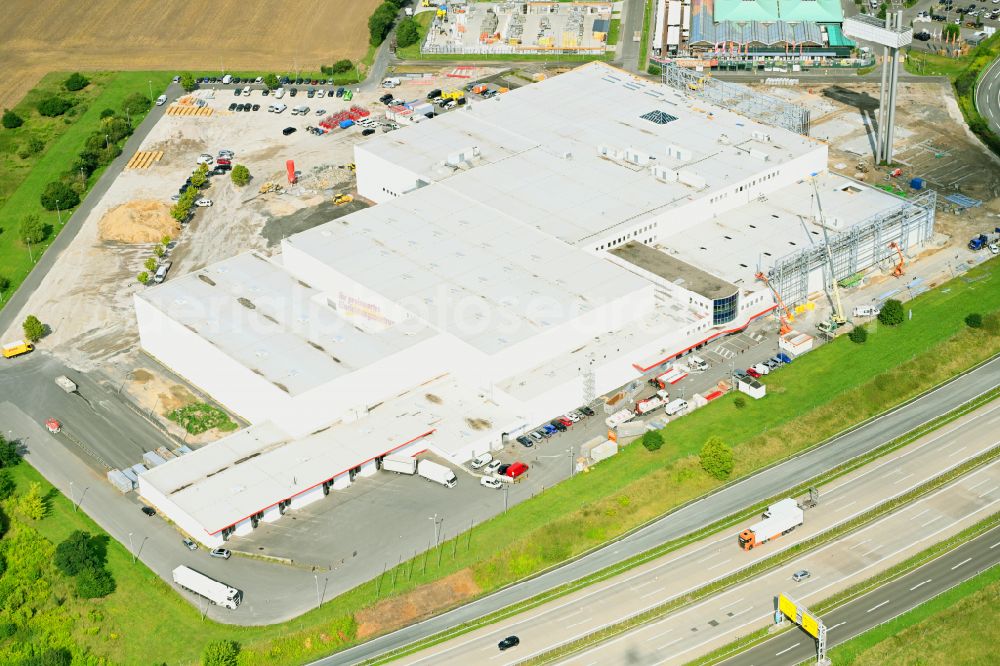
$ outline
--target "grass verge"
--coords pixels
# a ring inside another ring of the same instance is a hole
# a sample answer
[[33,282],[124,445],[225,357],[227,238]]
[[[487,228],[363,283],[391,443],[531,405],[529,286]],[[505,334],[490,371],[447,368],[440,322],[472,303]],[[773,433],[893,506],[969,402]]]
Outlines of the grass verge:
[[[7,294],[13,293],[70,218],[70,211],[50,212],[42,208],[39,198],[46,185],[68,171],[82,149],[87,136],[98,128],[102,109],[119,111],[126,96],[137,92],[147,96],[151,86],[154,97],[160,95],[169,83],[170,75],[165,72],[111,72],[86,73],[92,84],[80,92],[63,95],[80,95],[73,116],[44,118],[33,110],[37,101],[53,93],[69,73],[50,73],[14,108],[24,115],[25,125],[15,130],[0,129],[0,266],[0,276],[11,280]],[[18,230],[22,218],[28,213],[37,213],[43,223],[52,229],[45,241],[30,248],[20,240]],[[18,146],[33,136],[45,141],[46,147],[43,152],[23,160],[16,156]],[[101,167],[86,180],[86,190],[79,195],[82,201],[106,167]],[[133,116],[132,123],[137,127],[143,116]],[[4,296],[0,301],[0,309],[9,300]]]
[[617,45],[620,38],[621,24],[621,19],[611,19],[610,24],[609,31],[606,42],[607,45],[612,46]]
[[873,522],[941,487],[1000,456],[1000,447],[990,450],[944,473],[900,496],[879,504],[863,514],[842,523],[816,536],[791,546],[772,556],[757,562],[739,571],[665,603],[593,632],[583,637],[526,660],[519,662],[519,666],[536,666],[553,663],[642,625],[660,618],[681,608],[757,576]]
[[811,487],[820,487],[899,449],[1000,397],[1000,386],[954,410],[873,450],[798,485],[755,504],[736,514],[730,515],[688,535],[622,561],[618,564],[509,607],[394,651],[383,657],[365,663],[378,664],[422,650],[460,635],[516,615],[593,584],[610,578],[726,529],[744,523],[750,519],[760,515],[761,511],[778,499],[803,495]]
[[[810,609],[819,614],[832,610],[864,594],[872,589],[912,571],[917,568],[992,529],[1000,523],[1000,513],[996,513],[946,539],[934,544],[926,549],[878,574],[816,604],[810,605]],[[709,666],[722,662],[736,654],[747,650],[785,631],[798,630],[795,626],[773,633],[766,627],[750,633],[714,651],[688,663],[687,666]]]
[[[644,6],[643,26],[639,51],[639,58],[637,70],[640,72],[645,72],[647,67],[650,47],[650,35],[654,14],[653,8],[654,4],[653,0],[646,0]],[[626,35],[626,39],[632,38]]]

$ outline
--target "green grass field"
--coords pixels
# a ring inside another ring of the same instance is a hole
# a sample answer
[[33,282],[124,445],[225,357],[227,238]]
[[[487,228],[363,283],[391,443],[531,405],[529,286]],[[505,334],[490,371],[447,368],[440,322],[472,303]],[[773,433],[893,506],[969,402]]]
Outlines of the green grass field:
[[[862,347],[843,339],[817,350],[766,379],[770,396],[739,411],[728,398],[672,423],[663,431],[668,443],[656,454],[633,444],[616,457],[545,492],[461,536],[386,573],[381,583],[369,582],[288,623],[266,628],[227,627],[199,619],[199,614],[140,563],[133,565],[126,549],[115,542],[110,545],[110,567],[118,581],[118,591],[104,601],[71,603],[99,605],[103,618],[94,634],[94,622],[78,620],[71,632],[73,640],[116,662],[134,663],[140,655],[154,654],[171,663],[193,663],[206,641],[222,637],[238,640],[244,647],[246,664],[296,664],[327,654],[353,639],[357,614],[393,619],[377,607],[376,587],[383,601],[462,570],[472,575],[484,593],[595,546],[720,485],[701,471],[693,454],[710,434],[720,433],[735,447],[739,475],[784,457],[907,398],[1000,350],[1000,337],[966,329],[962,320],[969,311],[989,312],[1000,309],[1000,263],[994,260],[970,272],[973,281],[953,280],[943,288],[922,295],[912,302],[913,318],[897,330],[879,328]],[[97,529],[83,513],[74,513],[66,499],[56,493],[51,516],[39,522],[36,529],[54,543],[76,528]],[[39,480],[46,491],[51,488],[27,464],[14,469],[20,486]]]
[[[38,213],[45,224],[51,225],[53,232],[41,246],[32,246],[31,254],[36,262],[70,217],[66,210],[60,213],[44,211],[39,202],[39,195],[49,182],[57,179],[69,169],[83,147],[87,136],[97,128],[101,111],[108,108],[119,111],[124,97],[136,92],[148,95],[151,81],[154,98],[163,92],[171,78],[171,74],[160,72],[131,72],[109,73],[87,73],[93,83],[78,94],[85,93],[67,124],[62,117],[51,119],[42,117],[35,111],[28,112],[38,100],[61,85],[68,73],[49,74],[15,109],[24,109],[25,125],[15,130],[0,129],[0,241],[0,274],[11,280],[11,292],[24,280],[33,265],[28,248],[18,237],[19,222],[27,213]],[[46,150],[29,160],[22,160],[16,156],[17,148],[33,133],[46,139]],[[103,172],[103,168],[91,175],[87,183],[88,191]],[[141,122],[141,117],[132,119],[134,124]]]
[[996,663],[995,647],[1000,639],[1000,625],[995,621],[1000,603],[1000,567],[993,567],[893,620],[833,648],[829,653],[834,665],[879,666],[887,664],[902,666],[917,666],[986,665]]
[[610,46],[617,45],[620,38],[621,23],[621,19],[611,19],[609,31],[606,43]]

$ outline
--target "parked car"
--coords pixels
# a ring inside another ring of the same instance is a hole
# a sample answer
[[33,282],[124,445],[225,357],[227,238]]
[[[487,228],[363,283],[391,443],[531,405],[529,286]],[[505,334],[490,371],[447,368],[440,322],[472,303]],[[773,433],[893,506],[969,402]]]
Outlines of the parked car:
[[201,154],[196,161],[197,164],[212,164],[214,160],[213,156],[206,154]]
[[498,647],[500,651],[504,651],[510,648],[515,647],[519,644],[519,638],[516,636],[508,636],[502,640],[498,643]]
[[550,424],[546,424],[541,427],[542,434],[546,437],[550,437],[558,432],[556,428]]
[[282,134],[286,136],[296,132],[296,128],[292,127],[287,127],[282,130]]
[[517,437],[517,441],[523,445],[524,447],[529,448],[533,447],[534,443],[530,437],[524,436]]
[[571,413],[566,413],[565,418],[569,419],[572,423],[576,423],[580,421],[581,417],[578,415]]
[[256,112],[257,111],[259,111],[260,107],[260,105],[256,103],[252,105],[252,110]]
[[223,157],[219,157],[216,162],[217,165],[230,165],[231,163],[231,159],[229,158]]
[[586,406],[583,406],[578,410],[587,416],[594,416],[595,414],[594,410]]
[[235,155],[233,151],[227,149],[223,149],[218,152],[218,157],[223,158],[229,159],[233,159]]
[[489,453],[484,453],[474,459],[470,462],[470,467],[473,469],[479,469],[493,461],[493,456]]
[[326,91],[322,89],[318,89],[316,92],[316,97],[319,98],[324,98],[326,95]]
[[317,109],[315,113],[316,116],[322,116],[326,114],[328,112],[324,109]]
[[219,547],[221,548],[215,548],[210,551],[210,556],[222,559],[229,559],[231,556],[231,552],[227,549]]
[[480,480],[481,485],[485,487],[494,489],[498,489],[502,487],[502,483],[500,479],[495,477],[489,477],[483,476]]
[[200,198],[195,201],[195,205],[199,207],[211,207],[213,204],[213,200],[206,198]]
[[530,431],[529,436],[537,442],[541,442],[543,439],[543,435],[537,431]]
[[362,130],[362,136],[368,136],[373,134],[377,131],[376,130],[372,128],[366,128]]
[[567,429],[566,425],[557,420],[551,421],[550,425],[558,431],[561,432],[565,432]]
[[298,91],[297,88],[292,87],[289,91],[289,95],[290,97],[294,97],[296,96]]
[[166,103],[167,99],[167,95],[161,95],[157,98],[156,102],[156,106],[160,106]]
[[753,368],[749,368],[746,370],[746,374],[755,379],[760,377],[761,375]]
[[197,544],[190,539],[184,538],[182,542],[189,550],[194,551],[198,550]]
[[237,104],[235,103],[231,103],[228,108],[229,111],[235,111]]
[[156,515],[156,511],[151,507],[147,506],[142,506],[141,510],[144,514],[151,517]]
[[573,426],[574,422],[566,416],[563,416],[556,419],[556,422],[560,423],[567,428]]
[[514,479],[519,477],[528,471],[528,465],[520,461],[516,461],[499,473]]
[[[336,91],[336,97],[342,97],[346,89],[342,87],[338,87]],[[391,94],[387,96],[391,99],[392,95]]]
[[792,580],[795,582],[800,582],[809,578],[812,574],[807,570],[802,570],[795,572],[792,576]]
[[486,465],[483,471],[491,474],[496,473],[498,469],[502,466],[502,462],[498,459],[494,459]]

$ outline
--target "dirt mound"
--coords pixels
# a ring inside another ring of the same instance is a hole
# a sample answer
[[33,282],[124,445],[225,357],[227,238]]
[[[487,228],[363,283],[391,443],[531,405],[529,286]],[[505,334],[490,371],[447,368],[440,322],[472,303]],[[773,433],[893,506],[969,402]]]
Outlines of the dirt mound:
[[357,638],[363,638],[384,633],[431,616],[478,594],[480,590],[474,580],[470,569],[463,569],[436,582],[423,585],[406,593],[379,602],[357,613],[355,617],[358,625]]
[[125,243],[151,243],[160,241],[164,236],[176,237],[180,229],[179,223],[170,216],[170,208],[162,202],[153,200],[139,200],[120,205],[110,210],[99,222],[99,235],[102,240],[117,241]]

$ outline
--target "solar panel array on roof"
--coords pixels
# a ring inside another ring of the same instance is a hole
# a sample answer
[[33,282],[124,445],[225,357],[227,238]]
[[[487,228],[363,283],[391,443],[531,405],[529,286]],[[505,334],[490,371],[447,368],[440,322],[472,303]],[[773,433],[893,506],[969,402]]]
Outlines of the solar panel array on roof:
[[640,116],[642,119],[647,120],[656,124],[663,125],[678,119],[677,117],[659,110],[654,110]]

